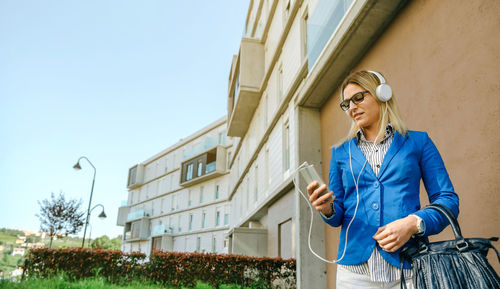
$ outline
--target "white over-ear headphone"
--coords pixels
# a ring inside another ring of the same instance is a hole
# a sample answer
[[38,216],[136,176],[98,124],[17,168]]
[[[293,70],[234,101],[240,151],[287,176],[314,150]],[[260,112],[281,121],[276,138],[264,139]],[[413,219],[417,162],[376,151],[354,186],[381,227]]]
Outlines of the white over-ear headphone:
[[380,83],[376,88],[376,95],[379,101],[384,102],[386,102],[390,100],[392,96],[392,90],[389,84],[387,84],[385,78],[379,73],[375,71],[371,71],[369,70],[367,71],[375,75],[378,79]]

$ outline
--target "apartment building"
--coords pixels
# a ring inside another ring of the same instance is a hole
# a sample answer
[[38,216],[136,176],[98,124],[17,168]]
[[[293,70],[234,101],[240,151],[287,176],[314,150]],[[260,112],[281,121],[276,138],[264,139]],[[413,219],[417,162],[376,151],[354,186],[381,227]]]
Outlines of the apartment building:
[[232,149],[231,138],[226,136],[226,118],[223,117],[148,159],[130,168],[127,185],[128,191],[128,200],[119,209],[117,225],[124,226],[122,248],[124,252],[140,251],[149,255],[152,250],[187,252],[207,252],[226,253],[228,245],[224,233],[228,230],[231,208],[228,199],[229,176],[227,167],[227,156]]
[[[451,1],[289,0],[251,0],[247,15],[245,32],[237,55],[233,56],[228,85],[228,111],[227,134],[233,138],[233,151],[229,161],[229,198],[233,214],[230,223],[228,252],[261,256],[297,257],[297,288],[335,288],[336,265],[326,265],[311,254],[308,248],[309,210],[292,181],[296,168],[304,161],[314,164],[327,181],[331,147],[347,134],[349,120],[339,108],[339,84],[352,71],[363,69],[378,70],[384,74],[397,96],[401,111],[410,129],[427,131],[438,147],[461,200],[461,222],[464,234],[472,236],[494,236],[499,234],[500,222],[497,211],[500,196],[491,192],[499,189],[497,164],[500,160],[497,145],[500,141],[498,131],[500,99],[495,96],[500,73],[498,69],[499,39],[494,37],[498,29],[499,2],[486,0],[462,2]],[[315,219],[312,235],[312,247],[332,261],[336,258],[340,230],[323,224],[319,218]],[[452,238],[451,232],[447,231],[432,239]],[[421,201],[428,202],[427,195],[422,186]],[[482,221],[483,226],[473,225]]]

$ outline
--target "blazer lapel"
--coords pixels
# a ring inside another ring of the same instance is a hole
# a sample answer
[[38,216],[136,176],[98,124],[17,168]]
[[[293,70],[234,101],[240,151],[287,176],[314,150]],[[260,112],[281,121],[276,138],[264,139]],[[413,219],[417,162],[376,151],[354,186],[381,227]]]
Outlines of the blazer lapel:
[[[359,173],[364,163],[365,165],[364,171],[366,171],[370,173],[374,178],[376,178],[375,174],[362,151],[361,151],[357,145],[357,138],[354,138],[349,141],[348,145],[350,146],[351,154],[352,159],[359,163],[359,170],[356,170],[356,167],[353,163],[353,170],[356,177],[357,177]],[[349,147],[347,147],[346,150],[347,155],[349,156]]]
[[406,141],[408,134],[405,135],[407,136],[402,136],[399,132],[395,131],[393,140],[389,149],[384,157],[378,176],[379,180],[380,179],[385,170],[395,155],[397,154],[404,143]]

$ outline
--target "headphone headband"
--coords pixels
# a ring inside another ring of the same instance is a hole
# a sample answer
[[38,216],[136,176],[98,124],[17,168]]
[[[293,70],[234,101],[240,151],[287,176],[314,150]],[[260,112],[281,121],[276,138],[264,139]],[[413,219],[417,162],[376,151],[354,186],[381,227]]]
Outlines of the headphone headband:
[[377,77],[380,83],[377,87],[376,90],[376,95],[379,101],[384,102],[386,102],[390,100],[392,96],[392,91],[391,87],[387,84],[385,79],[379,72],[367,70],[367,72],[371,73]]
[[385,79],[380,73],[375,71],[368,70],[366,70],[370,73],[374,74],[379,80],[380,84],[386,84],[386,80]]

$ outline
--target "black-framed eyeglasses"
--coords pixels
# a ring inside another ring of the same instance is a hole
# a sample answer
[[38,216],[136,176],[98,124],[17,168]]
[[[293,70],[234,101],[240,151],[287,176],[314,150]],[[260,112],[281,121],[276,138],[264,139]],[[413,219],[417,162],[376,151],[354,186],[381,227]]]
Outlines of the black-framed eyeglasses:
[[340,108],[344,111],[346,111],[350,108],[350,104],[351,100],[354,104],[359,104],[364,100],[366,92],[367,94],[370,91],[366,90],[365,91],[359,92],[355,94],[350,98],[345,100],[340,103]]

